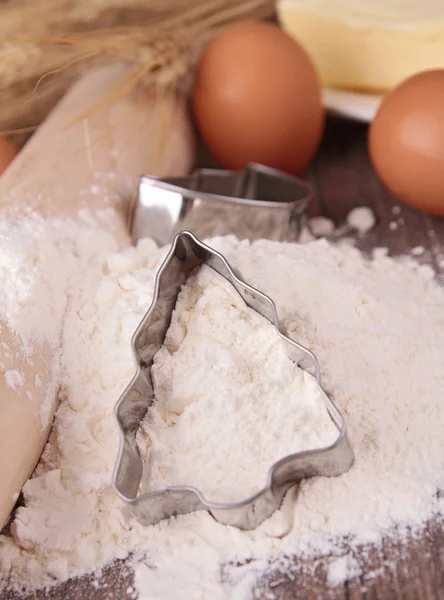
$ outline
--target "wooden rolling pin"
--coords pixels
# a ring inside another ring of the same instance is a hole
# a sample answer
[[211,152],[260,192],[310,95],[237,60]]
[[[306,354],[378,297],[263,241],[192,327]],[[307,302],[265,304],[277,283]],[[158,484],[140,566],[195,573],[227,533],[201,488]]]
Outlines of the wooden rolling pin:
[[[99,102],[125,73],[125,66],[117,65],[92,72],[80,80],[54,110],[0,179],[0,218],[15,222],[23,216],[27,207],[46,217],[61,216],[77,217],[79,209],[86,207],[96,211],[114,205],[119,211],[103,226],[114,233],[122,247],[129,244],[126,228],[126,213],[129,202],[137,191],[138,179],[141,174],[176,175],[186,174],[192,166],[194,141],[184,102],[172,95],[163,96],[160,102],[148,97],[123,97],[113,102]],[[38,412],[45,399],[45,387],[51,379],[54,350],[47,344],[34,344],[31,356],[24,357],[19,338],[10,330],[0,316],[0,380],[0,530],[11,511],[22,486],[32,473],[44,447],[57,403],[57,397],[52,398],[48,423],[42,427]],[[23,386],[14,388],[6,384],[5,373],[10,370],[17,370],[24,378]],[[96,192],[100,178],[100,193]]]

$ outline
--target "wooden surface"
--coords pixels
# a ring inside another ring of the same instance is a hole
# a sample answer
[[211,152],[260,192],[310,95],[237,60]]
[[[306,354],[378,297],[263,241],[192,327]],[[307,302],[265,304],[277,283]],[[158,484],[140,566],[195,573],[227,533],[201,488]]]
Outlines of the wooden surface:
[[[444,241],[444,219],[433,218],[399,203],[383,188],[371,170],[366,153],[366,126],[332,118],[328,123],[323,147],[306,176],[315,184],[316,200],[312,208],[313,214],[322,214],[335,220],[338,224],[342,222],[350,209],[358,205],[367,205],[373,208],[379,221],[375,229],[359,240],[358,244],[364,249],[386,245],[394,255],[407,252],[414,246],[423,245],[427,251],[421,259],[434,265],[437,270],[441,260],[441,273],[444,277],[444,250],[440,243]],[[290,600],[439,600],[444,599],[444,526],[431,522],[422,537],[404,541],[401,545],[387,538],[381,548],[363,547],[356,557],[364,560],[365,572],[361,577],[353,579],[340,588],[327,589],[325,568],[322,563],[308,565],[295,559],[294,568],[289,574],[271,573],[260,583],[260,593],[256,598]],[[131,582],[131,575],[123,563],[116,563],[104,571],[103,580],[109,585],[104,589],[96,589],[91,585],[92,579],[88,577],[69,582],[53,590],[28,598],[55,600],[122,600],[128,597],[125,591]],[[14,595],[6,595],[1,600],[16,600]]]

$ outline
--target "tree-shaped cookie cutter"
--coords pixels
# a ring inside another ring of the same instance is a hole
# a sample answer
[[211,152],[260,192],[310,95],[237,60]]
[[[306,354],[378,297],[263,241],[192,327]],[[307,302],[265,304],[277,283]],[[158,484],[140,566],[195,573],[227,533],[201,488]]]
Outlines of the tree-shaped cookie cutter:
[[[281,329],[275,304],[269,297],[241,280],[221,254],[199,240],[191,232],[183,231],[176,235],[169,252],[156,275],[152,304],[134,334],[131,343],[137,370],[132,380],[121,396],[115,408],[115,418],[121,435],[112,484],[117,495],[128,504],[135,517],[144,525],[151,525],[175,515],[206,509],[220,523],[248,530],[255,528],[279,508],[286,493],[291,487],[303,479],[318,476],[337,476],[349,470],[354,460],[353,451],[347,436],[345,419],[321,386],[319,364],[314,354],[303,346],[288,337]],[[139,490],[143,468],[143,462],[136,443],[136,435],[141,422],[155,398],[151,373],[154,356],[161,347],[168,329],[179,292],[192,270],[205,263],[230,282],[248,305],[272,323],[290,359],[314,376],[328,412],[338,431],[338,437],[334,443],[327,447],[297,453],[284,457],[273,464],[269,470],[265,487],[252,496],[240,502],[224,503],[208,501],[199,490],[191,486],[180,485],[141,494]]]

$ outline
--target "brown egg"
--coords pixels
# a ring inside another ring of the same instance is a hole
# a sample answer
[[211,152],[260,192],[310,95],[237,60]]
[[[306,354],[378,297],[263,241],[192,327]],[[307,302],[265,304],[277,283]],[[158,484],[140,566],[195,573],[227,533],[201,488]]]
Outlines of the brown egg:
[[259,162],[293,174],[301,171],[313,157],[321,138],[324,124],[324,111],[321,100],[321,91],[316,71],[303,49],[276,25],[263,22],[244,22],[229,26],[210,42],[203,53],[196,71],[192,102],[195,121],[202,137],[213,154],[226,168],[243,168],[249,162]]
[[0,136],[0,175],[3,173],[15,157],[17,155],[18,151],[15,146],[3,137]]
[[370,128],[368,141],[371,160],[377,173],[392,193],[402,200],[420,209],[439,215],[444,215],[444,69],[421,73],[408,79],[400,85],[384,99]]

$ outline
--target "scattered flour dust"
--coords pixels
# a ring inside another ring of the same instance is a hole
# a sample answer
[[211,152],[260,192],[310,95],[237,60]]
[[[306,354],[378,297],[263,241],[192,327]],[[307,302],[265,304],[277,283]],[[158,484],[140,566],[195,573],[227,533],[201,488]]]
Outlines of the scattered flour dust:
[[359,564],[356,559],[347,554],[334,559],[329,564],[327,573],[329,586],[335,586],[339,585],[345,581],[353,578],[361,574],[361,569]]
[[4,378],[7,385],[13,389],[24,386],[24,378],[22,373],[15,369],[11,369],[4,372]]
[[[346,416],[356,460],[350,472],[338,478],[312,478],[289,492],[281,509],[254,531],[246,532],[220,525],[204,512],[180,516],[144,529],[122,507],[109,485],[119,437],[112,416],[114,403],[135,371],[129,340],[150,303],[154,275],[167,249],[158,250],[150,240],[142,240],[137,247],[107,256],[107,240],[95,239],[97,260],[80,269],[75,254],[63,324],[60,374],[61,400],[50,439],[34,477],[24,486],[25,507],[18,509],[9,536],[0,537],[0,568],[4,579],[31,588],[48,585],[97,569],[116,558],[128,558],[135,570],[134,586],[143,600],[197,599],[244,600],[251,598],[257,581],[273,564],[284,571],[291,568],[291,555],[329,556],[328,578],[332,586],[358,573],[362,565],[340,553],[345,536],[351,549],[367,542],[379,544],[383,536],[407,527],[418,531],[428,519],[441,515],[444,480],[442,445],[444,430],[444,290],[410,258],[394,260],[379,250],[370,261],[352,247],[333,246],[323,239],[303,245],[261,241],[250,244],[230,237],[211,239],[211,245],[222,252],[247,281],[276,300],[281,321],[293,337],[313,350],[320,360],[324,386]],[[265,390],[264,403],[274,397],[284,415],[300,419],[299,408],[271,388],[279,370],[279,389],[286,394],[302,377],[284,361],[270,364],[267,359],[280,351],[272,343],[273,330],[253,318],[237,300],[228,300],[226,288],[202,269],[183,292],[183,322],[177,313],[166,344],[156,362],[159,419],[147,419],[145,427],[167,451],[168,469],[158,477],[179,478],[172,440],[164,429],[165,410],[178,432],[175,439],[181,451],[193,453],[205,439],[207,425],[214,426],[215,415],[193,424],[195,434],[202,433],[202,440],[187,442],[185,426],[189,414],[220,411],[231,384],[213,388],[211,398],[202,379],[203,370],[217,383],[223,378],[224,364],[213,364],[212,349],[230,365],[230,377],[246,390],[244,403],[241,394],[231,400],[228,413],[256,427],[255,452],[265,461],[275,459],[266,453],[267,426],[247,411],[247,403],[260,403],[254,389]],[[263,353],[243,355],[243,336],[253,335],[249,328],[258,330],[263,340]],[[224,446],[222,456],[206,451],[201,458],[222,472],[230,468],[223,455],[231,446]],[[58,283],[49,279],[25,305],[40,300]],[[219,419],[220,435],[236,431],[236,424]],[[243,460],[235,445],[239,443],[233,434],[232,461]],[[49,312],[38,325],[50,327],[51,323]],[[251,484],[249,468],[243,474],[246,488]],[[188,476],[202,476],[187,463]],[[32,323],[25,321],[26,331],[32,331]],[[66,239],[74,234],[67,224]],[[234,323],[243,333],[237,338]],[[222,491],[230,496],[233,487]],[[242,354],[242,362],[232,360]]]
[[348,225],[362,234],[366,233],[374,227],[376,223],[376,218],[374,212],[368,207],[366,206],[354,207],[348,214],[346,220]]

